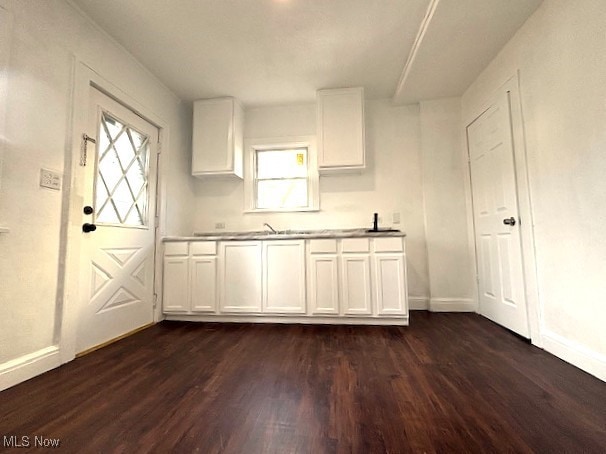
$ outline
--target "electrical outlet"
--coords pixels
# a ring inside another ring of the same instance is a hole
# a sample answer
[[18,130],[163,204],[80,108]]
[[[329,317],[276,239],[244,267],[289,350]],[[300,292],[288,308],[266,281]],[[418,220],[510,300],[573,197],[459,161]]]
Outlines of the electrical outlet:
[[395,224],[400,224],[400,212],[393,212],[392,217],[392,223]]
[[225,223],[223,222],[217,222],[215,225],[215,229],[219,230],[220,229],[225,229]]
[[45,169],[40,169],[40,187],[43,187],[54,190],[61,190],[61,174],[57,172],[51,170]]

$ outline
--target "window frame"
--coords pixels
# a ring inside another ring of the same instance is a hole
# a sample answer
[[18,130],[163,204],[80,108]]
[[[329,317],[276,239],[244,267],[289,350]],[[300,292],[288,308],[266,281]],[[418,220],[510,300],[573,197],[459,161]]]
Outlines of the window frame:
[[[319,211],[319,176],[317,164],[316,143],[315,136],[297,136],[293,137],[263,138],[245,139],[245,177],[244,175],[245,202],[244,213],[251,213],[307,212]],[[307,148],[307,179],[308,205],[304,207],[280,208],[257,208],[256,180],[256,176],[257,162],[256,164],[257,151],[261,151],[285,149],[295,149],[298,148]]]

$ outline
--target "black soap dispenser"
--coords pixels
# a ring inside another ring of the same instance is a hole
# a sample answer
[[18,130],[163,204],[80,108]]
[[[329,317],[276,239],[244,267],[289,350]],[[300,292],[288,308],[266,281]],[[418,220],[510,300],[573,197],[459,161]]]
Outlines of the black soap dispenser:
[[378,213],[374,213],[373,218],[373,226],[372,230],[376,232],[377,230],[378,232]]

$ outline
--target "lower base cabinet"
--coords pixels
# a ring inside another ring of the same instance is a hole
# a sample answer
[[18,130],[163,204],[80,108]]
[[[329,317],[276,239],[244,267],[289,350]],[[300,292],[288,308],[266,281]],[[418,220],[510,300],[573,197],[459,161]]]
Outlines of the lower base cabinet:
[[408,324],[408,311],[404,241],[402,237],[318,239],[301,240],[214,241],[165,242],[163,308],[169,319],[233,321],[270,321],[316,323]]
[[216,246],[215,242],[184,243],[169,243],[165,244],[163,283],[163,309],[165,313],[215,313],[217,308],[217,267]]
[[343,254],[341,261],[341,278],[342,300],[343,304],[342,313],[345,315],[372,315],[371,292],[370,254]]
[[220,294],[220,308],[222,313],[259,313],[262,309],[262,243],[258,241],[233,241],[233,242],[220,242],[220,278],[219,282]]
[[263,241],[263,312],[281,314],[305,314],[306,310],[305,250],[305,244],[303,240],[280,240],[276,241]]
[[163,263],[164,267],[163,305],[164,312],[189,312],[189,285],[188,272],[189,260],[187,256],[165,256]]
[[338,256],[335,254],[310,254],[308,257],[308,290],[307,297],[310,307],[310,315],[339,315],[339,293]]
[[217,287],[216,283],[217,277],[217,258],[214,256],[195,256],[190,259],[189,269],[190,271],[190,308],[192,312],[208,312],[212,313],[216,311],[217,293]]
[[406,275],[405,258],[403,254],[385,254],[375,253],[373,260],[374,279],[373,280],[374,294],[376,303],[377,315],[383,316],[396,315],[402,315],[407,313],[406,279]]

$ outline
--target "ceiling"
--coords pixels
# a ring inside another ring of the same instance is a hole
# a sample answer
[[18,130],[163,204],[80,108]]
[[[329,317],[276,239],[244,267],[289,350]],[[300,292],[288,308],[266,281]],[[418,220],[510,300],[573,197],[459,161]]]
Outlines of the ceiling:
[[173,0],[70,0],[140,61],[180,98],[187,101],[223,96],[235,96],[247,106],[308,102],[313,100],[317,89],[364,86],[367,98],[392,98],[400,104],[441,97],[460,95],[542,1],[540,0]]

